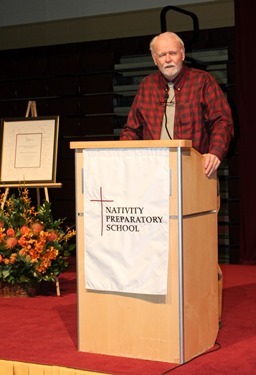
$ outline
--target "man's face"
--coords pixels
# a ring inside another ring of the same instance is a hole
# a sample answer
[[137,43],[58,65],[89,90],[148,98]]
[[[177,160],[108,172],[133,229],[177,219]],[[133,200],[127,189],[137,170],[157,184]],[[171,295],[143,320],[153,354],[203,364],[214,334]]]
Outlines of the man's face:
[[154,50],[152,54],[153,59],[155,63],[165,78],[169,80],[173,80],[178,74],[181,71],[183,62],[185,57],[184,47],[179,43],[179,41],[174,38],[168,38],[159,36],[156,41],[154,46]]

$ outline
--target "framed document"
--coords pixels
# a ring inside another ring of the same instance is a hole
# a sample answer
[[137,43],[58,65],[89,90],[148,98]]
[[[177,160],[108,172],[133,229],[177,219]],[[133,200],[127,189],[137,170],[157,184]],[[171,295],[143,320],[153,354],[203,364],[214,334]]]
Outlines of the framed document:
[[56,182],[57,156],[58,142],[59,120],[58,116],[52,117],[34,117],[2,119],[1,124],[1,131],[0,135],[1,149],[0,174],[0,182],[5,183],[54,182]]

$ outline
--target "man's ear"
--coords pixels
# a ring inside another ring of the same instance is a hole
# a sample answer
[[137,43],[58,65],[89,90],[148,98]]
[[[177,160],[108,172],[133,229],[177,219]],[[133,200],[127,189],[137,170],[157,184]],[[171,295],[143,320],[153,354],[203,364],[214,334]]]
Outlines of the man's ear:
[[182,49],[182,61],[186,60],[185,59],[185,49]]
[[157,65],[157,61],[154,55],[155,54],[152,54],[152,58],[155,64],[156,65]]

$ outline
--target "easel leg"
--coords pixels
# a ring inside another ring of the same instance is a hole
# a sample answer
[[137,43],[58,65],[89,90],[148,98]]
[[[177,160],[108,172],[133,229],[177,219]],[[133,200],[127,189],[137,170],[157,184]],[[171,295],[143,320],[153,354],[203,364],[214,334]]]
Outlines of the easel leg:
[[40,205],[41,203],[40,196],[40,192],[39,188],[35,189],[37,190],[37,204]]
[[46,201],[49,202],[49,199],[48,188],[44,188],[45,198]]
[[8,195],[9,193],[9,188],[6,188],[5,191],[3,199],[1,204],[1,208],[3,211],[5,203]]
[[[37,117],[36,101],[29,101],[28,104],[26,113],[26,117],[29,117],[30,112],[32,117]],[[60,287],[58,277],[55,278],[56,292],[57,296],[60,296]],[[45,198],[45,200],[49,202],[49,198],[48,189],[46,188],[44,188]],[[40,190],[41,189],[37,188],[37,202],[39,206],[40,204]],[[8,195],[8,191],[7,193],[6,197]]]
[[56,282],[55,280],[56,288],[56,292],[57,296],[60,296],[60,289],[59,280],[57,276],[56,278]]

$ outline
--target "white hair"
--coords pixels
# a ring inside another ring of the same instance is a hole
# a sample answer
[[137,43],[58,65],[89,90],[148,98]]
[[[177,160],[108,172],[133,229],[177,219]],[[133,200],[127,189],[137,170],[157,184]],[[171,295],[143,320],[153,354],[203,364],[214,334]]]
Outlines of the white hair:
[[160,36],[165,38],[168,39],[176,39],[180,44],[183,50],[184,48],[184,43],[183,41],[176,33],[172,32],[165,32],[156,36],[151,40],[150,44],[149,48],[150,47],[151,54],[154,54],[155,52],[154,50],[155,44],[157,40]]

